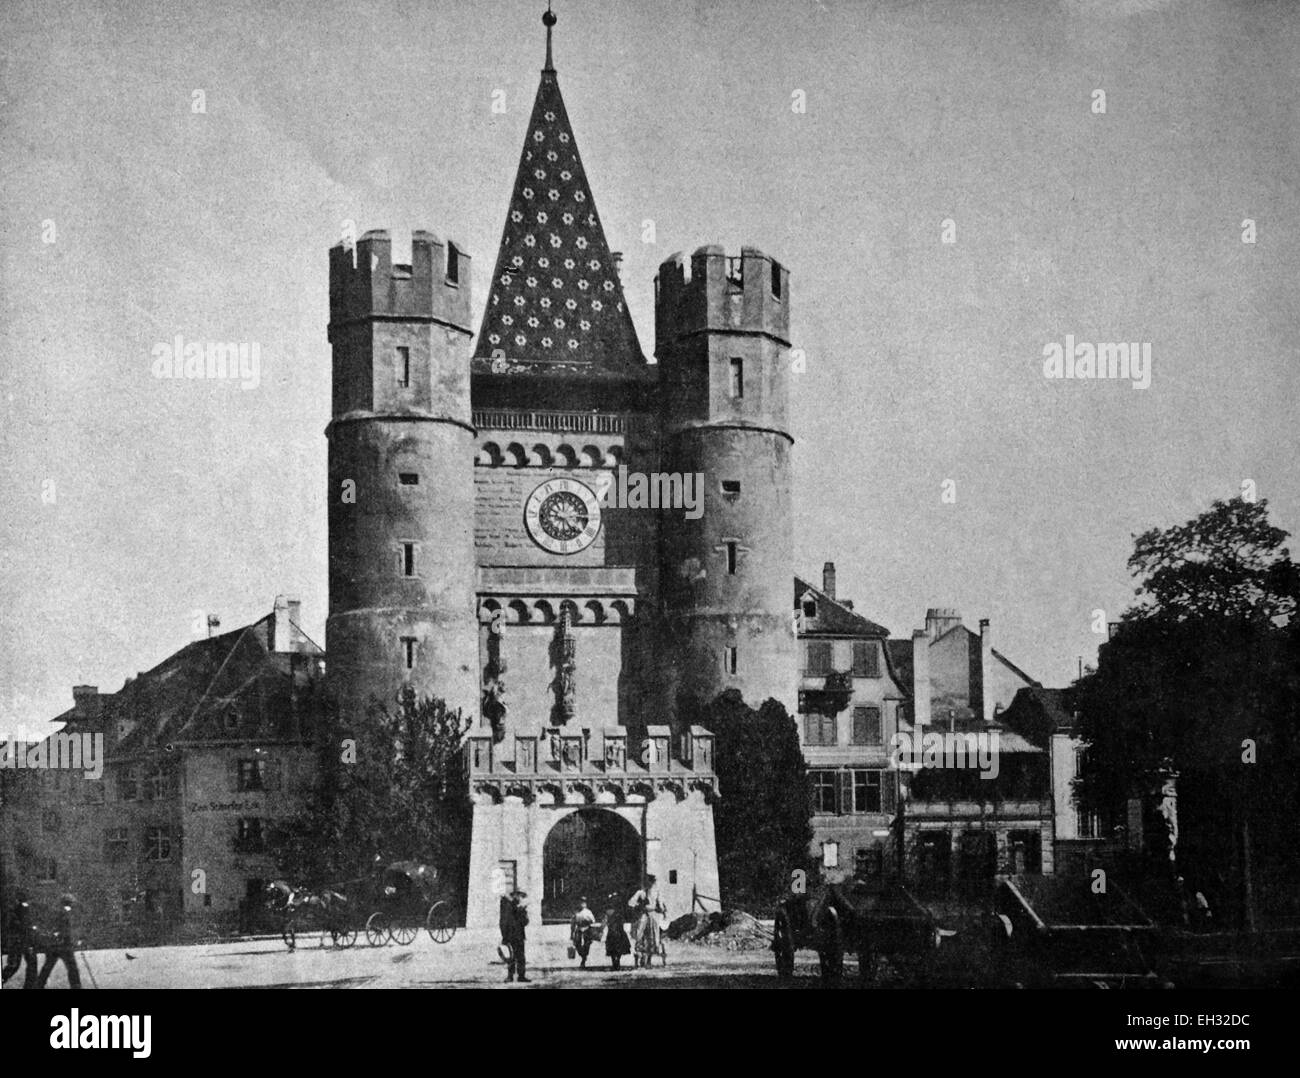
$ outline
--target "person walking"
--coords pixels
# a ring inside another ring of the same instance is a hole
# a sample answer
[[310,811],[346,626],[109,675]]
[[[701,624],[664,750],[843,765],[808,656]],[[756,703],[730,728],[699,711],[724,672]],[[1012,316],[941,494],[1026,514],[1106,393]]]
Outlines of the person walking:
[[580,958],[580,968],[586,968],[587,960],[592,941],[592,935],[596,921],[595,915],[588,906],[587,899],[584,897],[579,899],[579,907],[571,920],[571,941],[574,951]]
[[25,893],[20,891],[17,895],[10,917],[10,923],[5,939],[10,949],[0,982],[6,981],[17,972],[21,964],[26,961],[24,989],[35,988],[37,980],[37,954],[35,944],[35,930],[31,918],[31,909]]
[[81,985],[75,950],[77,942],[72,920],[72,911],[75,900],[71,894],[65,894],[61,898],[53,937],[48,944],[36,987],[44,988],[55,964],[61,960],[65,963],[70,989],[80,989]]
[[636,911],[632,937],[635,943],[634,965],[649,968],[653,957],[661,953],[661,920],[666,914],[666,908],[657,886],[657,878],[653,875],[646,875],[645,887],[635,893],[629,901],[629,907]]
[[612,969],[619,970],[622,956],[631,953],[631,944],[623,923],[622,908],[616,895],[610,895],[607,905],[604,934],[606,955],[611,961]]
[[529,982],[526,972],[526,927],[529,920],[524,901],[527,896],[524,891],[514,890],[507,900],[503,899],[501,910],[501,929],[503,945],[509,948],[506,982]]

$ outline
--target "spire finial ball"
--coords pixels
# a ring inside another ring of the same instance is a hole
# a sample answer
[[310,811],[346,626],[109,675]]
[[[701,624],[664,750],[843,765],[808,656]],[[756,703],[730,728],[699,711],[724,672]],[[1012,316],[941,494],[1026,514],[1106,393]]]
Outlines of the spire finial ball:
[[557,21],[557,17],[549,8],[542,16],[542,20],[545,26],[550,27],[555,25]]

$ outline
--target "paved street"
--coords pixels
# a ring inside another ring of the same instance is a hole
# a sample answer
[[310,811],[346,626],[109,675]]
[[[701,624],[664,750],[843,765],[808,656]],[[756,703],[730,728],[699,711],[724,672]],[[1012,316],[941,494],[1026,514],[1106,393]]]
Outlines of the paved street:
[[[530,934],[528,949],[530,985],[505,985],[505,967],[494,951],[500,935],[490,930],[458,930],[452,942],[438,946],[423,932],[411,946],[369,947],[362,938],[350,949],[321,948],[317,937],[301,937],[296,951],[290,952],[278,938],[260,938],[232,943],[83,952],[83,987],[143,988],[150,987],[205,988],[426,988],[497,987],[517,991],[535,988],[778,987],[770,952],[741,952],[668,941],[669,961],[666,969],[610,971],[600,943],[593,947],[590,970],[581,970],[566,956],[567,926],[544,926]],[[817,988],[816,955],[801,952],[795,987]],[[61,964],[50,978],[50,987],[67,987]],[[6,991],[20,987],[21,975],[5,984]]]

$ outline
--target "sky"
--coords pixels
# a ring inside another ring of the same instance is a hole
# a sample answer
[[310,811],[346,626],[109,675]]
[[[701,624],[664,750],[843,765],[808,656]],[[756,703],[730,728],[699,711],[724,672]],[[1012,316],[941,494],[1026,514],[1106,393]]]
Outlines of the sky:
[[[1096,655],[1095,610],[1114,621],[1134,596],[1126,565],[1134,532],[1183,522],[1248,483],[1288,532],[1300,525],[1296,408],[1300,361],[1300,4],[1152,0],[604,3],[556,0],[555,65],[610,246],[624,252],[624,284],[644,351],[653,351],[653,274],[667,256],[709,243],[758,246],[790,268],[793,342],[807,358],[793,385],[796,571],[816,583],[827,559],[859,611],[906,637],[932,606],[958,607],[970,627],[989,617],[998,650],[1046,685],[1064,685]],[[29,729],[68,708],[74,682],[112,691],[193,639],[195,614],[217,613],[227,630],[263,617],[281,592],[301,598],[306,632],[323,645],[327,606],[326,427],[330,406],[327,253],[346,227],[429,230],[469,248],[477,329],[545,48],[539,0],[328,0],[257,2],[7,0],[0,24],[0,731]],[[259,383],[155,379],[151,352],[176,338],[258,343]],[[1044,377],[1044,346],[1076,340],[1150,344],[1151,384]]]

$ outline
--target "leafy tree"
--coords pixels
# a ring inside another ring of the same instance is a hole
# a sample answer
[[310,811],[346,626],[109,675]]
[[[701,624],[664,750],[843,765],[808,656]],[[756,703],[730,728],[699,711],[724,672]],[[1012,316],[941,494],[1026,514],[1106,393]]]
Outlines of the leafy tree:
[[1263,869],[1264,886],[1288,886],[1279,874],[1299,838],[1293,813],[1276,813],[1277,803],[1294,804],[1300,789],[1297,702],[1300,696],[1300,637],[1294,617],[1299,577],[1284,544],[1288,534],[1268,523],[1266,502],[1216,501],[1208,511],[1183,525],[1138,535],[1128,567],[1139,580],[1137,604],[1126,612],[1111,640],[1102,649],[1097,667],[1075,685],[1076,706],[1081,711],[1080,734],[1090,747],[1076,793],[1112,823],[1122,822],[1120,807],[1133,795],[1157,803],[1176,779],[1178,838],[1167,832],[1162,846],[1170,869],[1248,918],[1253,904],[1254,870]]
[[318,759],[317,780],[303,810],[271,835],[271,848],[281,871],[291,878],[319,885],[359,879],[372,873],[375,863],[411,859],[435,864],[442,879],[451,881],[463,897],[467,868],[469,807],[455,775],[459,748],[470,722],[439,698],[419,698],[409,688],[400,694],[392,714],[377,701],[350,722],[341,720],[333,706],[327,706],[317,741]]
[[747,706],[737,690],[727,690],[706,707],[694,708],[684,703],[680,713],[715,733],[715,763],[721,794],[714,816],[722,898],[725,905],[765,911],[788,890],[791,870],[807,867],[808,847],[812,840],[811,811],[804,761],[794,720],[778,701],[769,698],[757,711]]

